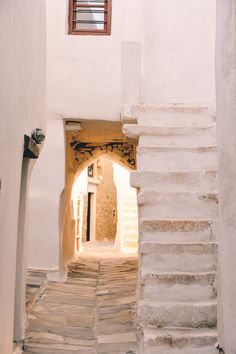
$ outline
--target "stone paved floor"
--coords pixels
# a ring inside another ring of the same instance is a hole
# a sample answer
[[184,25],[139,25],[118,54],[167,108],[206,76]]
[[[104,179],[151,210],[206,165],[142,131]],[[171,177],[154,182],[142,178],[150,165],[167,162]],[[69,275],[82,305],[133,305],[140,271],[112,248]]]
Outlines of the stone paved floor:
[[98,250],[95,246],[81,254],[78,261],[70,265],[68,278],[65,283],[49,282],[45,292],[28,316],[25,346],[25,354],[88,354],[97,353],[101,354],[136,353],[137,348],[135,315],[136,309],[137,257],[133,256],[124,256],[108,248]]
[[26,285],[26,311],[27,313],[31,311],[34,307],[36,302],[41,294],[43,293],[47,283],[46,279],[46,275],[45,272],[29,271],[27,272]]

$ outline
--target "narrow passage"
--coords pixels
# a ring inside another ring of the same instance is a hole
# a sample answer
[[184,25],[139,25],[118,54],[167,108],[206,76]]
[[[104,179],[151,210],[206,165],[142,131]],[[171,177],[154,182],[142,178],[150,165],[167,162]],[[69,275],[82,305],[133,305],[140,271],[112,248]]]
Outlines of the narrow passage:
[[136,332],[136,297],[137,275],[137,256],[123,256],[114,251],[111,255],[108,251],[99,253],[87,251],[80,255],[79,260],[69,265],[69,272],[67,281],[63,283],[49,281],[45,292],[28,315],[25,346],[25,354],[88,354],[92,353],[111,354],[135,354],[137,349]]

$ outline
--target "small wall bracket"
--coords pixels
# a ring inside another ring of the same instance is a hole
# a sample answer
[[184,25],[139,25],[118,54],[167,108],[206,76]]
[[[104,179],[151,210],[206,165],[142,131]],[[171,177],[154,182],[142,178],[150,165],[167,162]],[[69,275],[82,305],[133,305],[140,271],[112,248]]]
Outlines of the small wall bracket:
[[37,159],[39,156],[39,148],[35,141],[30,137],[28,135],[24,135],[24,151],[23,156],[24,158],[33,159]]
[[220,353],[224,354],[225,353],[223,348],[221,347],[219,343],[216,343],[215,346],[217,351]]

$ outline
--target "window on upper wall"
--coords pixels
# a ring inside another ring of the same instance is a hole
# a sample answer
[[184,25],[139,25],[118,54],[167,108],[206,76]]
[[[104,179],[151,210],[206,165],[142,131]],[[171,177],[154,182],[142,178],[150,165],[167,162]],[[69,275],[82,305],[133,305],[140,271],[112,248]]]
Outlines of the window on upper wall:
[[69,0],[69,34],[76,35],[110,35],[111,31],[111,20],[112,0]]

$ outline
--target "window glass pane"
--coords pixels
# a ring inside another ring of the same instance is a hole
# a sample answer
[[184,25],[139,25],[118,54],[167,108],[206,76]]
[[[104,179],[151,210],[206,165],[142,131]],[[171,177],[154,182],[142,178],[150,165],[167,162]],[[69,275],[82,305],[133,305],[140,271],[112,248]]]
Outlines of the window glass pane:
[[76,5],[86,4],[93,5],[105,5],[105,1],[103,0],[77,0],[76,3]]
[[90,8],[88,9],[80,8],[76,10],[75,18],[76,22],[76,29],[96,29],[103,30],[104,28],[104,18],[105,20],[104,12],[102,9],[96,8]]
[[85,30],[104,30],[104,25],[102,24],[93,24],[87,23],[83,24],[79,23],[76,23],[75,29],[78,30],[82,31]]
[[104,20],[104,13],[94,13],[90,12],[92,13],[77,13],[76,16],[76,22],[80,23],[87,22],[91,23],[92,22],[103,22]]

